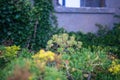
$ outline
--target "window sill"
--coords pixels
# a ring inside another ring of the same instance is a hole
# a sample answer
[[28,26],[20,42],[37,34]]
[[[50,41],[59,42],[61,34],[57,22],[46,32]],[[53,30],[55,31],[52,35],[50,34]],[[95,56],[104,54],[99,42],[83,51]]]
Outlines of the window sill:
[[56,7],[55,8],[55,12],[58,13],[79,13],[84,14],[82,13],[87,14],[114,14],[115,13],[115,9],[114,8],[100,7],[87,7],[75,8],[71,8],[59,6],[58,6]]

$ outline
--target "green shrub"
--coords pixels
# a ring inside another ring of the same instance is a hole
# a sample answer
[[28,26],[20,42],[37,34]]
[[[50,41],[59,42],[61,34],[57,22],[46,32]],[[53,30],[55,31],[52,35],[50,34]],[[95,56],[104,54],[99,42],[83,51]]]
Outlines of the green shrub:
[[0,46],[0,54],[1,52],[0,57],[0,67],[3,68],[1,67],[6,65],[6,63],[7,63],[16,58],[17,58],[18,52],[20,49],[20,47],[18,46],[7,46],[9,47]]
[[54,68],[52,68],[46,67],[46,70],[44,80],[67,80],[66,76],[62,74],[64,73],[61,71],[58,72],[58,70]]
[[[95,51],[91,52],[91,50],[83,48],[81,50],[77,51],[74,52],[74,54],[71,50],[72,54],[68,55],[70,54],[63,54],[63,60],[67,61],[66,60],[70,63],[68,64],[69,70],[70,74],[71,73],[75,80],[83,79],[85,77],[87,78],[89,75],[92,76],[92,72],[96,71],[96,69],[95,71],[96,67],[100,67],[104,69],[105,69],[109,66],[111,61],[109,60],[107,54],[102,50]],[[86,74],[88,76],[83,76]]]
[[120,44],[119,46],[120,40],[120,24],[116,24],[114,28],[111,30],[106,30],[108,29],[104,28],[105,26],[100,25],[99,24],[100,28],[96,34],[90,33],[84,34],[80,32],[75,32],[77,33],[73,32],[71,32],[68,34],[76,36],[76,40],[84,42],[83,43],[83,47],[90,48],[93,50],[95,50],[93,46],[101,46],[101,48],[106,48],[109,54],[110,53],[117,55],[119,58],[120,56]]
[[16,45],[20,45],[22,47],[26,47],[32,50],[39,50],[41,48],[45,48],[48,40],[50,39],[52,35],[56,33],[63,32],[64,30],[57,28],[56,25],[57,25],[56,18],[54,15],[54,9],[52,4],[52,0],[34,0],[33,4],[32,2],[31,4],[30,0],[12,0],[6,1],[8,0],[3,0],[1,1],[0,2],[0,44],[11,45],[15,44]]
[[61,54],[65,53],[69,53],[69,49],[70,51],[72,49],[74,53],[74,50],[80,49],[82,45],[82,42],[78,41],[76,41],[74,36],[70,36],[66,33],[62,33],[64,34],[60,34],[56,35],[58,34],[52,36],[51,41],[50,39],[47,43],[47,49],[50,50],[51,50],[59,54],[61,53]]
[[[4,68],[4,69],[1,73],[3,74],[0,76],[2,80],[8,80],[6,79],[10,80],[8,79],[16,80],[20,80],[18,79],[23,80],[28,80],[29,77],[34,76],[31,78],[35,78],[32,80],[36,79],[34,80],[37,80],[38,77],[41,72],[39,69],[39,68],[36,67],[30,59],[20,58],[17,59],[8,64],[6,68]],[[32,71],[33,75],[31,73]]]
[[120,74],[114,75],[110,73],[107,69],[104,69],[95,73],[97,75],[93,78],[96,80],[102,80],[100,79],[105,80],[119,80],[120,78]]
[[25,48],[24,48],[20,50],[18,56],[18,57],[27,58],[31,58],[34,53],[31,51]]
[[29,59],[21,58],[19,58],[15,60],[8,65],[7,66],[2,72],[2,75],[0,76],[2,80],[8,80],[6,79],[11,80],[11,79],[14,80],[67,80],[66,77],[67,76],[64,76],[63,72],[61,72],[54,68],[48,67],[45,66],[39,63],[40,64],[35,63],[33,60]]
[[33,10],[34,14],[34,23],[36,23],[34,26],[33,39],[31,40],[33,44],[33,45],[30,46],[35,50],[39,50],[41,48],[45,48],[48,40],[52,37],[53,34],[58,33],[64,32],[64,30],[60,29],[57,28],[56,25],[57,24],[56,19],[54,15],[54,9],[52,4],[52,0],[34,0],[34,12]]
[[51,50],[61,55],[63,60],[64,65],[63,67],[63,71],[65,71],[67,75],[68,78],[78,80],[80,79],[81,80],[83,79],[85,74],[87,75],[87,79],[90,74],[90,77],[93,71],[94,73],[95,68],[98,67],[98,66],[106,69],[110,63],[111,62],[108,58],[106,51],[106,49],[99,47],[94,47],[93,49],[95,50],[92,50],[92,48],[88,49],[84,48],[81,47],[82,43],[83,42],[79,41],[76,40],[74,35],[70,36],[68,34],[64,33],[64,34],[53,35],[53,37],[48,41],[47,45],[47,49]]
[[4,43],[5,42],[11,41],[12,43],[13,44],[20,45],[24,47],[27,44],[29,36],[30,36],[33,29],[31,25],[31,14],[30,16],[31,8],[31,2],[30,4],[29,0],[8,0],[10,1],[6,0],[1,0],[0,3],[0,44]]

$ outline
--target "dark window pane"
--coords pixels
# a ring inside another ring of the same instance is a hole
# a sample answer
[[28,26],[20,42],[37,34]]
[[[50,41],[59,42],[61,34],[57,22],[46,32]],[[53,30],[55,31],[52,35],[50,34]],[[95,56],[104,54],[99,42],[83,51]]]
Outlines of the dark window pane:
[[62,0],[63,4],[62,2],[62,5],[65,6],[65,0]]
[[81,6],[84,7],[104,7],[105,5],[105,0],[81,0]]

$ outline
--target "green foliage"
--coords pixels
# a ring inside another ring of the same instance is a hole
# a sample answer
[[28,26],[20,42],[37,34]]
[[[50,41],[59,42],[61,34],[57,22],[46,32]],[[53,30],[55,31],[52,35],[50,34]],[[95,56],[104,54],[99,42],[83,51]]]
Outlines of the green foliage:
[[37,50],[41,48],[45,48],[45,47],[47,40],[49,40],[53,33],[52,34],[53,29],[52,25],[52,21],[51,17],[53,13],[53,9],[52,2],[51,0],[34,0],[34,12],[33,10],[34,14],[34,17],[33,15],[34,19],[34,23],[35,23],[34,27],[33,38],[32,43],[35,43],[31,45],[33,46],[30,46],[34,49],[38,49]]
[[110,61],[107,56],[107,55],[103,50],[99,50],[92,52],[91,51],[91,50],[83,48],[81,50],[77,51],[74,52],[74,53],[71,51],[69,51],[73,53],[69,55],[70,54],[63,54],[63,60],[67,60],[69,62],[68,67],[69,65],[69,71],[73,76],[75,79],[75,80],[82,79],[83,79],[84,75],[84,74],[88,74],[94,72],[95,68],[99,66],[100,67],[105,68],[103,69],[107,68],[110,63]]
[[64,32],[64,30],[62,29],[58,29],[55,24],[57,23],[56,20],[55,16],[54,15],[54,11],[52,3],[52,0],[34,0],[34,13],[35,23],[38,23],[34,26],[33,41],[32,41],[34,44],[32,46],[33,49],[39,50],[41,48],[45,48],[48,40],[52,37],[53,34],[58,33]]
[[76,40],[79,41],[80,41],[84,44],[81,46],[86,47],[93,45],[97,45],[95,41],[97,36],[92,33],[83,34],[82,32],[70,32],[69,35],[74,36],[76,36]]
[[20,53],[19,51],[18,57],[27,58],[31,58],[34,53],[28,50],[28,49],[22,48],[24,49],[21,49]]
[[58,33],[64,32],[64,30],[60,29],[59,30],[56,26],[57,24],[56,19],[54,15],[54,11],[52,3],[52,0],[34,0],[34,1],[32,4],[30,0],[12,0],[6,1],[8,0],[3,0],[1,1],[0,2],[0,38],[0,44],[11,45],[15,44],[16,45],[20,45],[22,47],[26,47],[33,50],[39,50],[41,48],[45,48],[47,43],[47,42],[53,34]]
[[65,65],[63,71],[65,71],[67,75],[68,77],[69,75],[68,79],[71,75],[71,80],[72,78],[72,77],[76,80],[82,79],[81,80],[84,78],[84,73],[88,75],[90,74],[88,73],[92,73],[95,69],[95,68],[99,66],[103,68],[107,68],[111,61],[109,60],[106,52],[107,50],[103,48],[99,47],[95,47],[95,45],[92,50],[92,48],[88,49],[84,48],[81,48],[82,42],[75,39],[75,35],[69,36],[68,34],[64,33],[65,34],[53,35],[53,37],[48,42],[47,49],[49,49],[55,52],[60,54],[61,55]]
[[18,50],[19,52],[20,48],[19,46],[11,46],[5,47],[1,46],[0,49],[0,66],[3,66],[7,63],[16,58],[17,58]]
[[[1,78],[2,80],[6,80],[12,78],[14,79],[12,80],[16,80],[19,79],[24,80],[24,75],[26,77],[28,78],[26,79],[25,80],[29,80],[27,79],[31,76],[34,76],[32,78],[33,80],[37,80],[39,75],[40,75],[41,71],[40,72],[39,68],[36,68],[38,67],[34,65],[33,61],[29,59],[19,58],[13,61],[9,64],[7,66],[2,72]],[[24,73],[21,73],[22,70]],[[32,72],[33,74],[34,75],[31,74]]]
[[20,47],[18,46],[8,46],[10,47],[5,47],[5,51],[3,51],[3,55],[0,57],[2,57],[6,60],[8,61],[15,58],[16,56],[17,58],[17,53],[20,49]]
[[119,46],[120,42],[120,24],[116,24],[114,28],[112,30],[108,30],[105,28],[104,27],[106,26],[99,25],[99,29],[100,28],[98,32],[99,33],[94,34],[92,33],[84,34],[80,32],[75,32],[77,33],[73,32],[68,33],[71,35],[72,35],[76,36],[76,40],[84,42],[83,43],[83,47],[89,48],[93,48],[91,49],[95,50],[93,46],[101,46],[101,48],[106,48],[108,52],[116,54],[119,58],[120,56],[120,44]]
[[64,76],[62,71],[57,72],[59,71],[58,70],[54,68],[52,68],[46,67],[46,70],[44,80],[67,80],[65,74]]
[[80,49],[82,45],[82,42],[78,41],[76,41],[74,36],[70,36],[66,33],[62,33],[64,34],[60,34],[56,35],[58,34],[52,36],[51,41],[50,39],[47,43],[47,49],[49,49],[56,52],[57,53],[61,53],[61,54],[65,53],[69,53],[69,49],[70,51],[72,49],[74,53],[74,50]]
[[29,59],[21,58],[19,58],[13,61],[3,70],[1,75],[0,76],[2,80],[12,79],[13,80],[19,80],[17,79],[24,80],[67,80],[63,73],[64,72],[61,72],[54,68],[43,66],[43,65],[39,63],[40,64],[35,63],[33,60]]
[[102,80],[100,79],[105,80],[119,80],[120,78],[120,76],[118,75],[113,75],[108,72],[108,71],[105,70],[97,73],[96,74],[95,80]]
[[33,31],[31,24],[31,17],[30,13],[31,9],[31,5],[29,1],[30,0],[8,0],[10,1],[6,0],[1,0],[0,3],[0,43],[10,40],[11,41],[15,44],[18,45],[25,46],[26,42],[27,44],[28,39],[31,34],[32,29]]
[[118,59],[116,59],[112,61],[112,64],[111,64],[109,69],[108,70],[114,75],[119,75],[120,77],[120,60]]

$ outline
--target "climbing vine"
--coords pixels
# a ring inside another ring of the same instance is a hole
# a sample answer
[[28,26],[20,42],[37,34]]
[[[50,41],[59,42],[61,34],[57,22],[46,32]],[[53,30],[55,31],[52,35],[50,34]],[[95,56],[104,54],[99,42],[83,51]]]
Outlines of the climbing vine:
[[36,49],[36,50],[40,48],[44,48],[46,44],[46,43],[55,32],[56,31],[55,29],[57,28],[53,27],[56,21],[55,22],[54,9],[52,4],[52,0],[18,0],[1,0],[0,3],[0,44],[10,45],[17,44],[15,45],[20,45],[22,47],[27,47],[31,49]]

